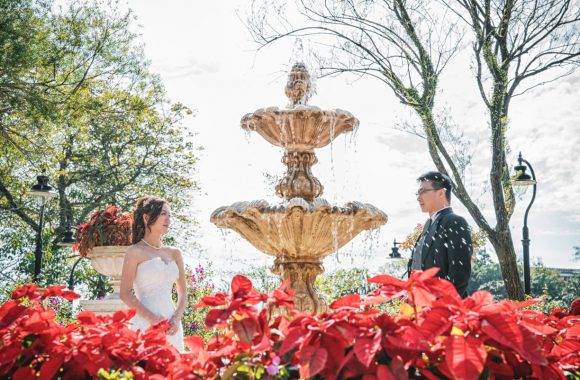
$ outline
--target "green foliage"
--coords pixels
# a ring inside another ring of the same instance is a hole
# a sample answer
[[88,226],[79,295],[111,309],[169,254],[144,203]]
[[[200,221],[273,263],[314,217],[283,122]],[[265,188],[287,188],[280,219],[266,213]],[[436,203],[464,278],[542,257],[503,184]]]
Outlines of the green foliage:
[[272,273],[270,267],[264,265],[262,266],[256,266],[252,267],[244,272],[244,275],[248,277],[252,282],[257,290],[264,293],[268,293],[273,291],[275,289],[280,285],[280,278],[276,275]]
[[54,311],[56,315],[56,321],[64,325],[76,322],[76,315],[78,310],[73,309],[73,303],[60,298],[52,297],[45,300],[45,307]]
[[493,294],[496,299],[501,298],[506,298],[507,294],[501,274],[501,272],[499,264],[492,261],[490,255],[485,251],[481,251],[474,255],[472,263],[472,271],[470,281],[467,289],[468,295],[478,290],[486,290]]
[[298,372],[295,368],[288,369],[289,366],[269,364],[269,369],[260,363],[254,363],[251,358],[240,356],[237,360],[228,367],[220,378],[225,379],[248,380],[272,379],[273,380],[285,380],[298,377]]
[[[6,301],[14,288],[21,284],[31,281],[31,274],[33,270],[34,260],[33,250],[34,238],[30,229],[24,228],[20,229],[4,229],[4,234],[0,233],[0,252],[4,253],[0,257],[0,302]],[[43,236],[44,246],[43,269],[37,281],[39,285],[44,286],[52,284],[68,284],[72,268],[79,256],[71,253],[69,249],[63,249],[55,245],[50,244],[54,239],[54,230],[46,229]],[[75,288],[79,291],[79,285],[86,296],[91,299],[97,299],[100,293],[113,290],[107,280],[103,278],[92,268],[88,259],[82,259],[75,267],[73,278]]]
[[131,371],[119,370],[110,370],[100,369],[97,374],[99,380],[133,380],[134,376],[132,372]]
[[[45,253],[41,284],[65,283],[73,261],[68,259],[69,251],[56,246],[69,220],[74,225],[84,220],[91,211],[110,202],[128,210],[138,196],[145,194],[162,196],[170,201],[178,224],[192,223],[192,216],[184,209],[198,188],[192,177],[197,160],[195,137],[181,122],[192,112],[182,104],[170,103],[158,77],[151,73],[136,34],[132,30],[132,12],[119,12],[120,6],[113,0],[102,2],[73,2],[59,6],[52,0],[1,0],[0,5],[0,235],[0,288],[12,283],[26,281],[31,271],[35,234],[38,229],[38,204],[25,194],[43,167],[59,197],[47,203],[43,236]],[[175,233],[182,239],[192,239],[192,228],[184,228]]]
[[25,226],[23,222],[16,219],[12,220],[12,226],[4,225],[3,220],[6,215],[0,211],[0,300],[5,301],[4,295],[5,291],[3,284],[10,284],[9,292],[15,284],[25,282],[25,280],[19,271],[19,267],[22,259],[24,257],[34,250],[34,236],[33,231]]
[[[202,297],[210,295],[215,292],[213,281],[214,274],[211,266],[203,267],[200,263],[194,268],[186,267],[187,293],[187,299],[186,306],[182,321],[185,336],[194,335],[202,336],[206,340],[217,333],[215,329],[207,329],[205,326],[205,317],[209,308],[196,308],[195,305],[200,301]],[[177,302],[177,295],[174,293],[174,301]]]
[[351,269],[340,269],[334,272],[319,276],[316,281],[316,286],[329,302],[346,295],[358,293],[359,294],[367,294],[374,288],[367,281],[369,274],[368,270],[363,268],[353,268]]
[[[542,311],[548,311],[555,307],[568,307],[573,300],[579,296],[578,291],[580,288],[580,276],[576,276],[569,278],[565,278],[560,275],[558,271],[545,267],[541,262],[537,262],[531,269],[531,286],[532,296],[537,297],[542,297],[543,301],[539,306]],[[478,290],[486,290],[491,292],[496,299],[502,299],[507,297],[501,274],[499,264],[492,261],[490,255],[484,251],[480,251],[475,257],[472,267],[472,275],[468,289],[468,293],[472,293]],[[524,273],[520,264],[519,273]]]

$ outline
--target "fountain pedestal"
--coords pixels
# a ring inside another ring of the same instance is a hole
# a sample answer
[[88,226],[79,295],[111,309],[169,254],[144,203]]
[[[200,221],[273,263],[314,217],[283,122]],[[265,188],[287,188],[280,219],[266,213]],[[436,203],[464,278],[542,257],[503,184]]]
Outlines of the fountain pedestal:
[[281,162],[287,166],[287,171],[285,177],[280,181],[276,187],[276,194],[282,198],[287,200],[299,197],[311,201],[321,195],[323,191],[323,187],[319,180],[311,174],[311,167],[318,161],[314,152],[308,151],[303,152],[297,151],[286,151]]
[[295,291],[295,295],[294,299],[296,308],[300,310],[307,310],[316,313],[326,312],[328,308],[324,299],[317,291],[314,285],[317,276],[325,272],[321,261],[308,262],[302,261],[287,261],[282,258],[277,258],[272,268],[272,272],[280,276],[283,281],[288,281],[291,288]]

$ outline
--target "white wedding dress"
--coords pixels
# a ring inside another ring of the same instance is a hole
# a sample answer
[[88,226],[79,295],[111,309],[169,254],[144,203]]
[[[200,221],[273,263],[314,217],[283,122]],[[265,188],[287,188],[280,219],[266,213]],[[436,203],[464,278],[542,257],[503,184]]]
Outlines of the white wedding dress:
[[[172,316],[175,310],[175,305],[172,300],[172,291],[173,285],[178,278],[179,272],[177,265],[173,260],[166,262],[160,257],[156,257],[142,262],[137,267],[133,287],[137,298],[147,309],[156,314],[168,319]],[[184,352],[183,328],[180,322],[178,330],[174,335],[167,335],[168,342],[172,344],[179,352]],[[150,326],[149,322],[137,314],[131,321],[132,328],[144,330]]]

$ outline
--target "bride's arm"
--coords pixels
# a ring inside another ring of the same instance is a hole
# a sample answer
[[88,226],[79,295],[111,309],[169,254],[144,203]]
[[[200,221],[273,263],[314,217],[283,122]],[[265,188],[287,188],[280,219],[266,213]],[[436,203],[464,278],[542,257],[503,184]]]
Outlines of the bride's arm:
[[179,270],[179,274],[178,279],[176,283],[176,288],[178,299],[176,309],[172,318],[177,321],[180,321],[182,318],[185,310],[187,298],[187,294],[185,274],[183,259],[181,252],[177,249],[175,249],[174,254],[175,260],[177,264]]
[[150,311],[135,297],[132,291],[137,266],[139,262],[138,257],[138,253],[133,248],[129,248],[124,257],[120,289],[120,299],[130,308],[136,310],[137,314],[144,318],[148,321],[153,324],[162,320],[163,318]]

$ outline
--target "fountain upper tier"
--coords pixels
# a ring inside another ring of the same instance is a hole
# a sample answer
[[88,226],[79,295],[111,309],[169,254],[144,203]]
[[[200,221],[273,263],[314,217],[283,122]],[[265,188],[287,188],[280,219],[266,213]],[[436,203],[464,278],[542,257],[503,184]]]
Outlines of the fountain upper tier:
[[263,108],[245,115],[241,121],[242,128],[249,131],[255,131],[272,144],[284,148],[288,151],[309,151],[326,146],[340,134],[351,131],[359,126],[359,121],[350,113],[341,109],[329,110],[322,110],[317,107],[307,105],[311,90],[311,84],[310,75],[303,64],[295,64],[289,74],[285,92],[290,101],[289,108],[283,109],[276,107]]
[[243,117],[241,121],[242,128],[249,131],[255,131],[272,144],[284,148],[289,151],[308,151],[326,146],[340,134],[351,131],[357,127],[360,121],[347,111],[339,110],[323,110],[314,106],[298,105],[291,109],[281,109],[274,107],[260,109]]

